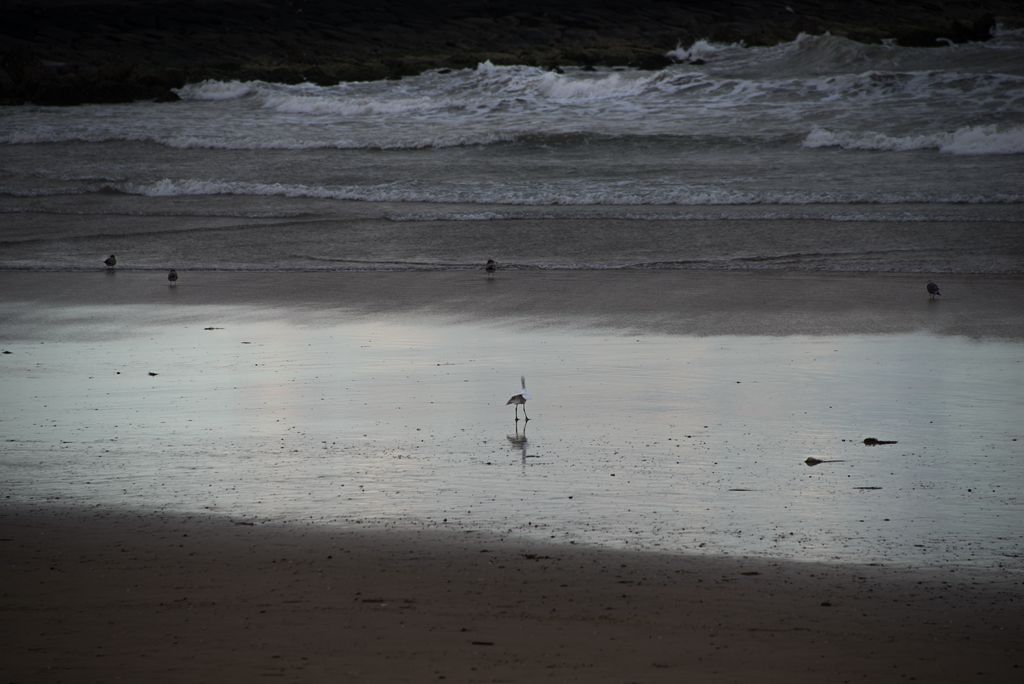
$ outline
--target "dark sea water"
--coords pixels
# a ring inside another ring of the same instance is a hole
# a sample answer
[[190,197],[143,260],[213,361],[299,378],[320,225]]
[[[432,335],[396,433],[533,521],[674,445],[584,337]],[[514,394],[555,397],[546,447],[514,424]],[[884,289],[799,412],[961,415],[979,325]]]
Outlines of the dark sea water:
[[929,49],[859,44],[833,36],[806,36],[768,49],[700,42],[672,53],[679,63],[660,72],[615,69],[547,71],[531,67],[482,64],[474,69],[430,72],[396,81],[342,83],[329,87],[251,82],[202,82],[180,89],[181,102],[54,107],[0,107],[0,269],[93,270],[113,251],[125,269],[286,270],[468,270],[493,257],[507,268],[851,271],[1016,274],[1024,270],[1024,32],[1002,30],[990,42]]

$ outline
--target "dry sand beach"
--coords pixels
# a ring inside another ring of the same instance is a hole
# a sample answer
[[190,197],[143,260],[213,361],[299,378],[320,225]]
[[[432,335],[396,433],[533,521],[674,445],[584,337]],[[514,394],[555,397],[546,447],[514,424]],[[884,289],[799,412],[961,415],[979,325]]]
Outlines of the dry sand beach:
[[1021,584],[1016,580],[739,558],[707,558],[527,544],[486,534],[329,529],[300,525],[244,525],[230,520],[176,515],[7,510],[3,514],[5,681],[255,681],[268,677],[287,681],[632,682],[844,682],[848,681],[1017,682],[1021,672]]
[[[945,300],[928,301],[921,277],[787,274],[581,273],[501,274],[491,282],[481,273],[273,274],[184,273],[174,289],[154,273],[7,273],[0,274],[3,292],[5,484],[0,512],[5,651],[6,681],[252,681],[265,676],[298,681],[1020,681],[1024,627],[1020,500],[1021,279],[944,277]],[[534,394],[525,445],[505,403],[522,372]],[[869,434],[899,444],[866,448]],[[806,467],[808,455],[836,461]]]

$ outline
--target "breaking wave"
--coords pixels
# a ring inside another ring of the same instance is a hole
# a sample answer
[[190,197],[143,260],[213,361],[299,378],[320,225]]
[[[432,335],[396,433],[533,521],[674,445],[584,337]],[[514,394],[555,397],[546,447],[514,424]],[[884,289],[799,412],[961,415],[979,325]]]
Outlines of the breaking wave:
[[951,132],[898,136],[873,131],[861,132],[839,132],[816,128],[804,139],[803,146],[809,148],[837,147],[850,150],[887,151],[901,152],[919,150],[936,150],[943,153],[959,155],[1005,155],[1024,154],[1024,126],[1003,128],[996,125],[962,127]]
[[673,50],[667,52],[666,56],[678,62],[692,62],[712,60],[727,53],[733,53],[745,49],[745,45],[741,43],[719,43],[705,39],[699,39],[688,47],[684,47],[680,44]]
[[[790,42],[768,47],[754,47],[701,40],[667,53],[680,63],[658,71],[615,68],[549,70],[532,66],[479,63],[475,68],[430,71],[396,81],[285,84],[256,81],[201,81],[177,89],[181,102],[83,106],[71,108],[24,107],[0,110],[0,144],[93,143],[119,142],[156,144],[173,149],[304,150],[325,149],[410,150],[495,145],[519,142],[558,143],[572,138],[635,141],[725,141],[742,137],[754,143],[864,150],[936,149],[953,154],[1019,154],[1024,93],[1024,37],[1005,31],[988,43],[925,50],[855,43],[842,37],[802,35]],[[893,131],[920,131],[915,136]]]

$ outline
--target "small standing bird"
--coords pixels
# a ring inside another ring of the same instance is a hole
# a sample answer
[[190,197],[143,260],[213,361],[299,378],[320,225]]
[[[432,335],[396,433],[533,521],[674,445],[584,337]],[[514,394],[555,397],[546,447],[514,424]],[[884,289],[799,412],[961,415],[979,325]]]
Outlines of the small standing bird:
[[178,279],[178,275],[175,269],[170,269],[170,270],[167,276],[170,285],[173,286],[175,285]]
[[488,259],[486,263],[484,268],[489,278],[493,277],[496,271],[497,266],[496,262],[492,259]]
[[112,269],[116,266],[117,260],[114,254],[111,254],[108,258],[104,260],[104,263],[108,269]]
[[529,419],[525,409],[525,404],[530,397],[529,393],[526,391],[525,376],[521,376],[521,382],[522,392],[514,395],[506,402],[506,405],[512,404],[515,405],[516,416],[515,419],[518,423],[518,408],[521,404],[523,407],[525,420],[528,421]]
[[942,296],[938,286],[935,282],[927,282],[926,289],[930,296],[930,299],[934,299],[937,296]]

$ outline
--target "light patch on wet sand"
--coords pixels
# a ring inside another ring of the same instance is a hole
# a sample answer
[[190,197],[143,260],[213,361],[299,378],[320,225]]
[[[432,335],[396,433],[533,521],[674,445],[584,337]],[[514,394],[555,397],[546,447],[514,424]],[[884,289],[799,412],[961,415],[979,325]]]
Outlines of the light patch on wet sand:
[[[883,335],[770,336],[630,334],[568,326],[521,329],[510,323],[461,322],[435,315],[327,312],[298,316],[291,310],[261,307],[121,307],[106,309],[42,307],[10,317],[32,334],[19,341],[17,325],[5,332],[3,419],[6,494],[15,500],[180,511],[208,511],[243,519],[458,527],[557,541],[632,548],[767,555],[787,558],[1021,569],[1021,387],[1021,343],[910,333]],[[516,425],[506,401],[522,373],[534,398],[526,405],[533,421]],[[898,444],[866,447],[869,435]],[[808,455],[833,462],[807,467]]]

